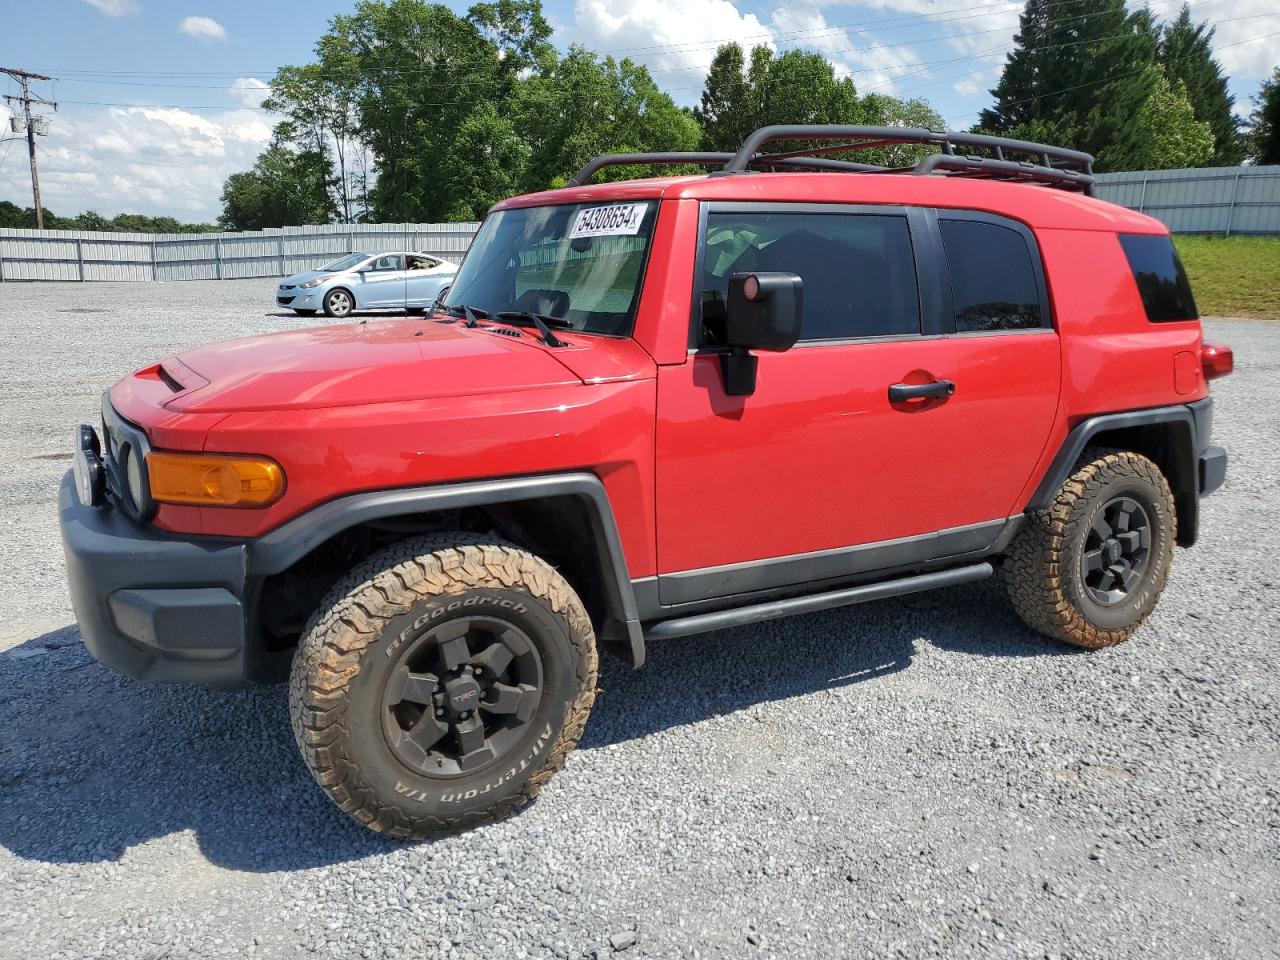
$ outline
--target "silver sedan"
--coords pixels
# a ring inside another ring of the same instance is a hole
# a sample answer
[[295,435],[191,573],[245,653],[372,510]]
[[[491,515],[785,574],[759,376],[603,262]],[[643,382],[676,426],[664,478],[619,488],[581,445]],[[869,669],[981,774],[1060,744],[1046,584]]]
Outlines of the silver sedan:
[[411,252],[360,253],[348,255],[314,270],[293,275],[280,281],[276,294],[276,303],[307,317],[321,311],[330,317],[345,318],[355,310],[376,309],[402,309],[412,312],[421,312],[433,304],[442,290],[450,284],[458,269],[456,264],[423,253]]

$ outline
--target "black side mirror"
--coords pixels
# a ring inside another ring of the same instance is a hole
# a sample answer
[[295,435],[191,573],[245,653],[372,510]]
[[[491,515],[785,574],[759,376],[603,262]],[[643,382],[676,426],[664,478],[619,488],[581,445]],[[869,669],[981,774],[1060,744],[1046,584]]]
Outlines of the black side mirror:
[[778,352],[790,349],[799,338],[803,311],[803,281],[798,275],[790,273],[735,273],[729,278],[725,320],[726,340],[731,352],[720,356],[721,374],[726,395],[747,396],[755,392],[758,360],[750,351],[759,350]]

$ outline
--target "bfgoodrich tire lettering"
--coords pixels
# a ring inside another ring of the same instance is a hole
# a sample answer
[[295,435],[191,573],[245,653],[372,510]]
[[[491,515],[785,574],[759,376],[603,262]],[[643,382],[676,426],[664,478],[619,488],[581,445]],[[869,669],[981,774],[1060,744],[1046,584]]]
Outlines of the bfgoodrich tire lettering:
[[[1006,569],[1008,592],[1013,606],[1031,629],[1064,642],[1093,649],[1119,644],[1132,636],[1157,603],[1170,573],[1176,528],[1175,504],[1167,480],[1154,462],[1136,452],[1095,449],[1086,450],[1076,471],[1062,486],[1049,507],[1029,515],[1010,548]],[[1111,563],[1130,581],[1121,591],[1122,578],[1108,577],[1104,586],[1117,585],[1109,602],[1100,602],[1095,572],[1099,564],[1100,543],[1105,543],[1102,562]],[[1145,532],[1124,537],[1124,531],[1110,529],[1118,514],[1132,514]],[[1133,550],[1120,550],[1119,539],[1133,540]],[[1134,561],[1129,567],[1121,553]]]
[[[294,661],[290,684],[290,715],[297,743],[314,778],[339,807],[370,828],[397,837],[416,838],[463,829],[502,817],[533,799],[578,742],[594,699],[597,666],[594,633],[582,603],[567,582],[543,560],[510,544],[447,533],[405,541],[366,560],[335,586],[308,626]],[[436,750],[408,750],[401,726],[411,729],[422,723],[452,725]],[[462,747],[481,717],[496,752],[491,756]],[[527,716],[516,718],[521,699],[503,705],[501,692],[527,691]],[[486,666],[498,666],[487,675],[503,680],[477,692],[471,673],[484,674]],[[446,654],[446,645],[458,643],[456,633],[476,652],[468,658]],[[433,709],[429,692],[418,693],[424,679],[440,680]],[[483,658],[493,647],[504,657],[496,664]]]

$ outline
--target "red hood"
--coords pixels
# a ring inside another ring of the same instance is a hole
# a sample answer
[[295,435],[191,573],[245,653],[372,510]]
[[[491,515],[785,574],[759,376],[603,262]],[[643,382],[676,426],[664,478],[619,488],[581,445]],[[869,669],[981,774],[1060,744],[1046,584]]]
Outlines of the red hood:
[[559,361],[551,352],[526,338],[518,339],[487,331],[420,319],[411,319],[327,326],[229,341],[185,351],[166,373],[186,388],[163,405],[174,412],[229,412],[250,409],[297,409],[472,395],[582,382],[571,365]]
[[[177,413],[223,413],[250,410],[292,410],[453,397],[653,376],[653,362],[634,340],[564,335],[568,347],[543,348],[529,332],[512,338],[492,330],[411,318],[362,324],[345,324],[251,337],[197,347],[138,373],[117,386],[143,388],[142,377],[152,383],[145,393],[167,410]],[[159,370],[171,385],[165,391]]]

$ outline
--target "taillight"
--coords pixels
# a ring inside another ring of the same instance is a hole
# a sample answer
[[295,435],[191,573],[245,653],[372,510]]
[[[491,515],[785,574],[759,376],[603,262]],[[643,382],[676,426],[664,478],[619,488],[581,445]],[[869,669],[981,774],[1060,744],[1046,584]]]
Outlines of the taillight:
[[1204,342],[1201,346],[1201,363],[1204,376],[1207,381],[1230,374],[1233,370],[1234,362],[1232,349],[1227,345]]

